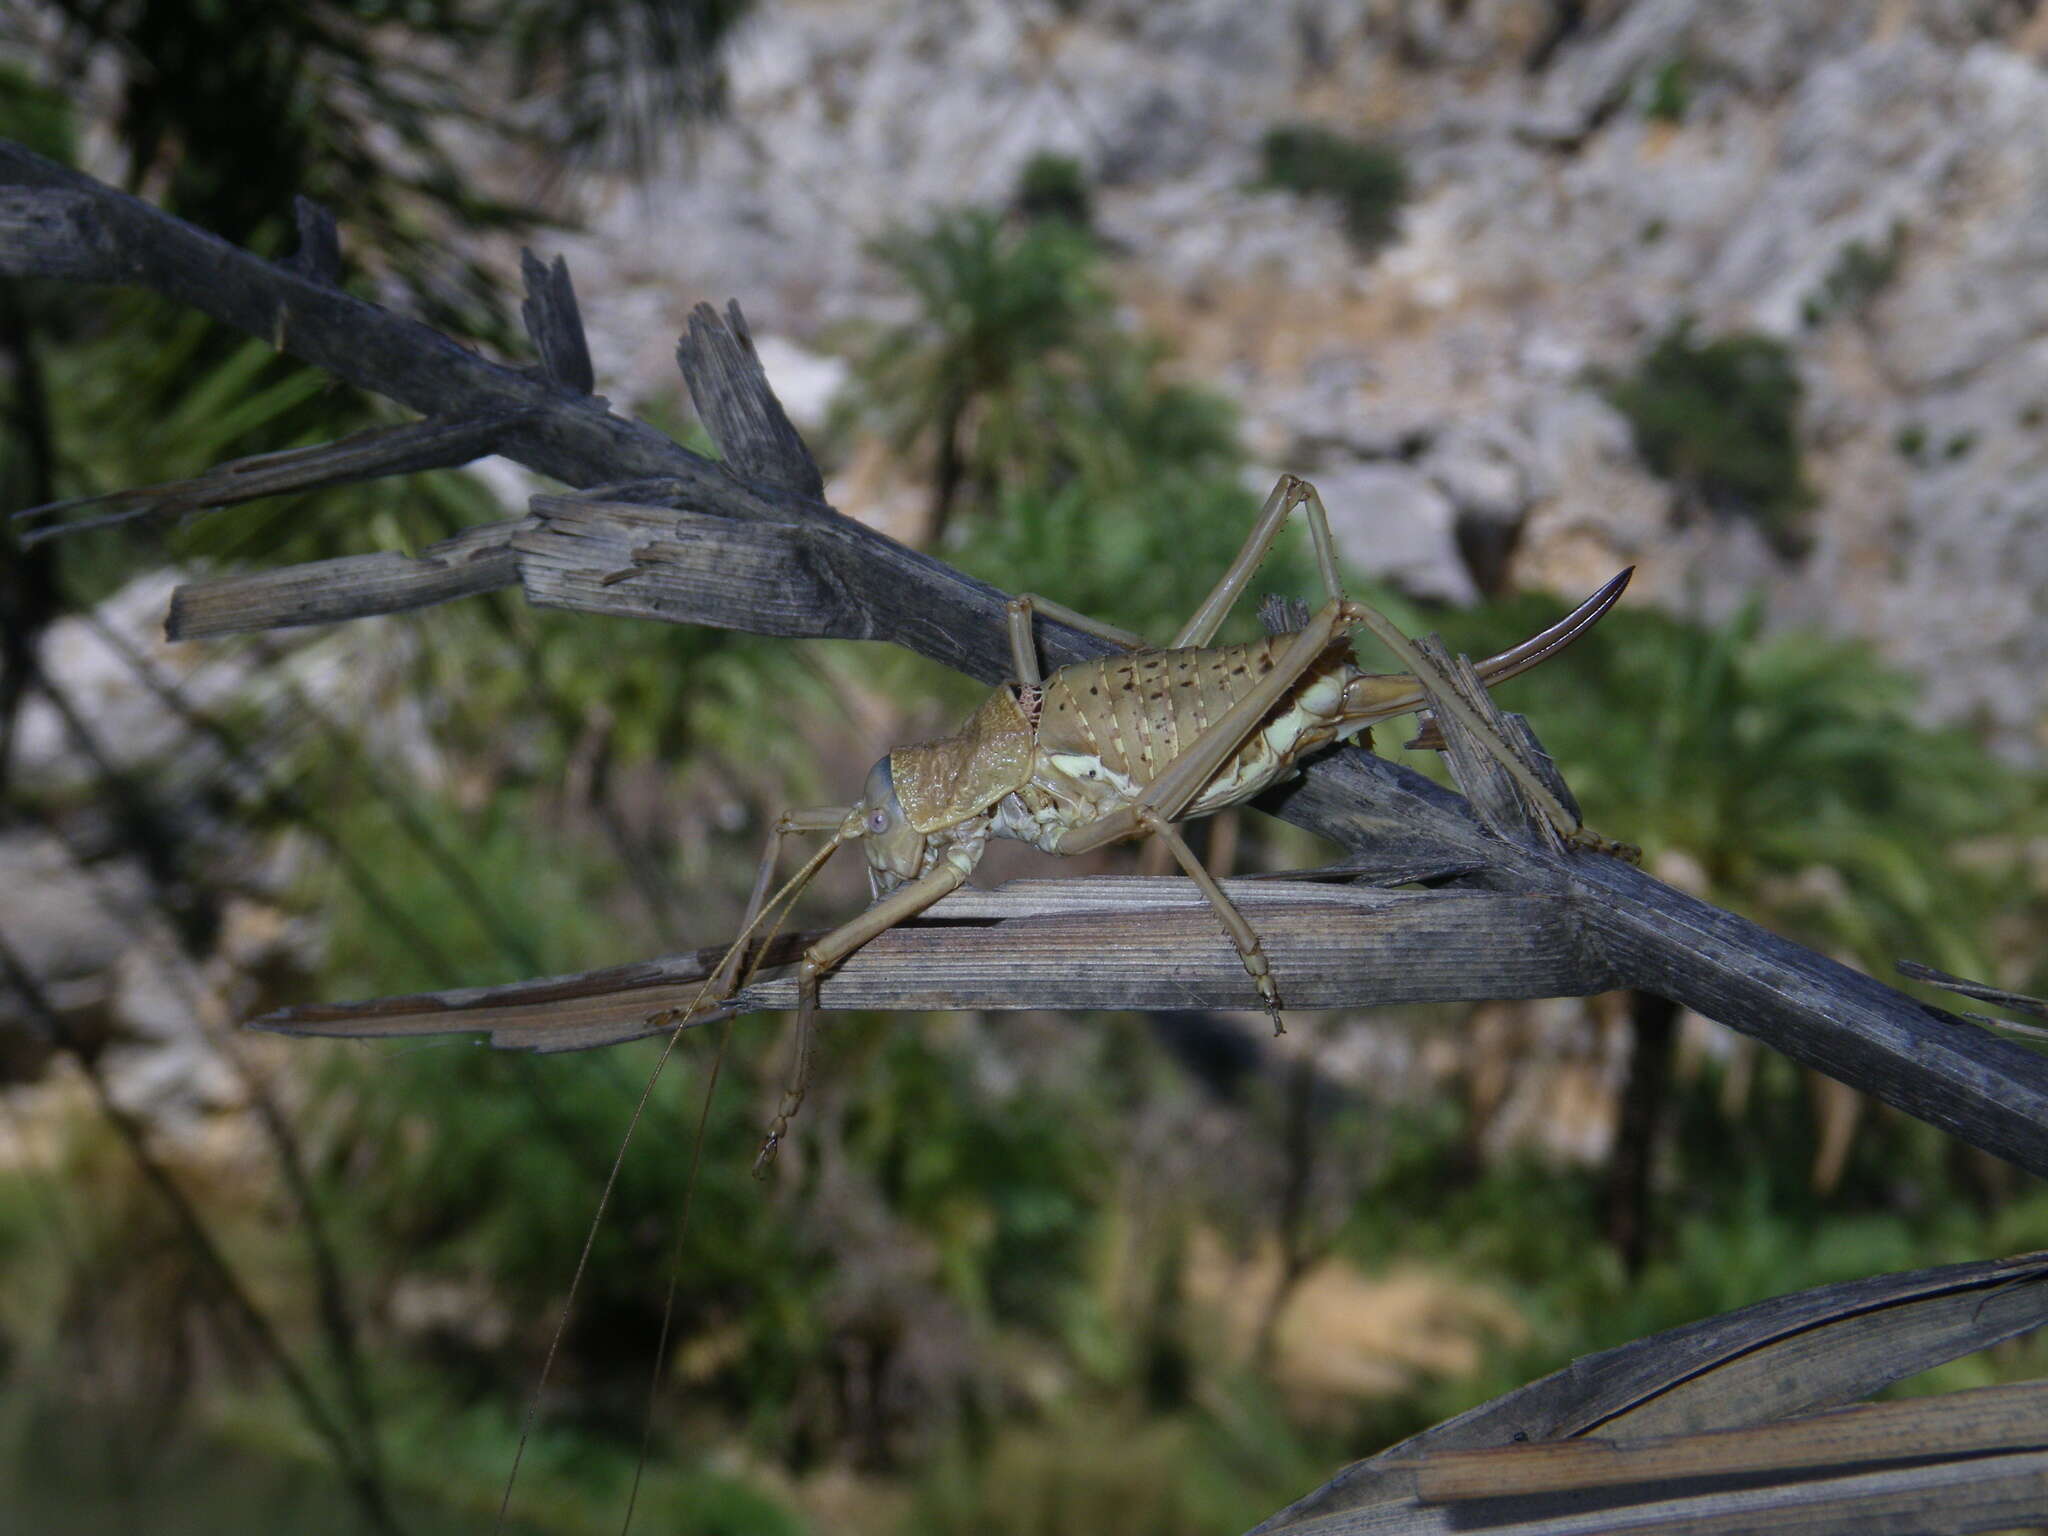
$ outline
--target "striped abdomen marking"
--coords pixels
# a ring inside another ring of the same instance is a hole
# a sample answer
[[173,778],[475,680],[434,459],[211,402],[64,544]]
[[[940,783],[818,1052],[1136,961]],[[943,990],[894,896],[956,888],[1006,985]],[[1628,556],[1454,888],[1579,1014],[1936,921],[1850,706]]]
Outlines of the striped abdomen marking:
[[[1094,756],[1110,775],[1147,785],[1181,752],[1222,720],[1229,708],[1271,670],[1293,638],[1283,634],[1240,645],[1140,653],[1072,665],[1057,672],[1046,682],[1037,726],[1040,754]],[[1235,788],[1225,799],[1207,792],[1188,811],[1197,815],[1253,792],[1290,765],[1302,736],[1329,722],[1340,708],[1344,681],[1356,673],[1346,642],[1333,645],[1216,778],[1215,789]]]

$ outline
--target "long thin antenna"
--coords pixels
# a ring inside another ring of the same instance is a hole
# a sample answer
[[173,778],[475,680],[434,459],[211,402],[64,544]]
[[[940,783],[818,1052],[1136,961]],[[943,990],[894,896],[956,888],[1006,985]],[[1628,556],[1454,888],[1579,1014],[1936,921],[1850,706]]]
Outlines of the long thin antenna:
[[650,1453],[654,1415],[667,1356],[676,1300],[699,1179],[702,1157],[713,1101],[735,1023],[730,1017],[725,1020],[704,1093],[690,1159],[680,1219],[673,1247],[658,1343],[650,1372],[643,1426],[643,1438],[620,1534],[629,1533],[646,1464]]
[[836,835],[784,885],[741,931],[687,1009],[682,1012],[642,1090],[608,1174],[522,1426],[517,1448],[493,1529],[495,1536],[503,1531],[519,1469],[539,1411],[602,1222],[634,1134],[666,1064],[691,1020],[732,958],[751,937],[762,921],[787,899],[792,900],[845,840]]

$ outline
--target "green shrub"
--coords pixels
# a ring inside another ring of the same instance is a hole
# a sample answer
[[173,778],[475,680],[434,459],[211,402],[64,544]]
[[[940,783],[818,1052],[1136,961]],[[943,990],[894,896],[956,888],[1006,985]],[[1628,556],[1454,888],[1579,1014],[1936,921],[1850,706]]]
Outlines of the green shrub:
[[1020,173],[1015,198],[1015,209],[1027,220],[1059,220],[1084,231],[1092,226],[1091,192],[1081,164],[1075,158],[1044,151],[1031,157]]
[[0,137],[12,140],[37,153],[68,164],[75,156],[75,125],[66,97],[53,87],[33,79],[13,65],[0,65]]
[[1398,216],[1410,190],[1406,165],[1396,149],[1382,145],[1358,142],[1316,125],[1293,124],[1272,127],[1262,141],[1263,184],[1300,193],[1333,197],[1343,214],[1347,234],[1362,251],[1371,252],[1390,241],[1397,232]]
[[1796,423],[1802,388],[1790,350],[1781,340],[1743,332],[1700,341],[1689,318],[1678,323],[1654,344],[1627,378],[1608,382],[1608,396],[1631,423],[1638,449],[1655,473],[1677,484],[1688,496],[1712,510],[1751,516],[1776,537],[1786,537],[1794,517],[1814,500],[1802,474]]
[[1884,242],[1875,246],[1855,240],[1844,246],[1817,288],[1802,301],[1802,319],[1809,328],[1818,327],[1838,315],[1861,313],[1896,277],[1904,255],[1904,226],[1895,223]]
[[[899,451],[932,448],[936,541],[954,508],[965,511],[950,559],[1006,589],[1038,591],[1116,624],[1164,639],[1183,623],[1240,547],[1257,508],[1245,486],[1235,412],[1223,398],[1169,378],[1163,345],[1116,322],[1100,272],[1102,252],[1067,220],[1050,218],[1019,227],[979,210],[947,214],[923,230],[896,231],[875,247],[917,300],[913,318],[881,335],[857,366],[855,408],[891,432]],[[1259,591],[1307,592],[1306,572],[1290,539],[1259,582]]]
[[1681,56],[1669,60],[1660,67],[1652,79],[1645,108],[1647,115],[1653,119],[1675,125],[1683,121],[1692,102],[1687,61]]
[[1100,255],[1091,239],[1063,220],[1041,220],[1017,229],[986,209],[945,212],[924,229],[895,229],[876,241],[870,252],[904,284],[915,302],[911,318],[881,334],[856,365],[860,406],[887,431],[898,453],[929,451],[932,465],[934,542],[940,541],[960,503],[985,499],[1001,468],[986,447],[992,431],[1044,370],[1066,367],[1097,336],[1113,328],[1111,299],[1095,272]]

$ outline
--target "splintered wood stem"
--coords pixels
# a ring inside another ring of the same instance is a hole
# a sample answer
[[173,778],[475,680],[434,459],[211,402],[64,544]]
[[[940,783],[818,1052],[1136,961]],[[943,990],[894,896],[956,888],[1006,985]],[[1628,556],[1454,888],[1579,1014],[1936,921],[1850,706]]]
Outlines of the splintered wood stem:
[[[600,496],[537,498],[530,518],[460,536],[464,559],[358,571],[355,606],[318,595],[329,565],[212,583],[184,599],[184,634],[340,619],[520,582],[531,600],[588,611],[797,634],[888,640],[991,684],[1011,667],[1005,594],[844,518],[820,501],[815,465],[778,407],[738,313],[696,312],[679,360],[723,461],[702,458],[584,392],[564,327],[566,288],[549,270],[533,282],[545,368],[496,364],[435,331],[336,289],[318,252],[305,263],[271,263],[19,146],[0,142],[0,275],[143,286],[428,416],[466,420],[513,411],[499,451],[574,488],[615,487]],[[1385,866],[1466,868],[1459,894],[1517,895],[1558,922],[1530,927],[1528,943],[1556,944],[1551,966],[1570,975],[1603,974],[1707,1015],[2034,1173],[2048,1176],[2048,1060],[1602,855],[1512,836],[1512,806],[1488,806],[1507,820],[1489,830],[1466,802],[1407,769],[1353,751],[1312,763],[1300,781],[1257,804]],[[1035,636],[1047,670],[1108,652],[1108,643],[1041,614]],[[1440,972],[1441,995],[1498,996],[1500,956],[1473,949],[1461,984]],[[858,955],[824,985],[824,1007],[861,972]],[[1412,967],[1423,942],[1411,936],[1387,968]],[[1387,1000],[1375,980],[1342,1000]],[[1521,949],[1525,940],[1501,931],[1496,942]]]

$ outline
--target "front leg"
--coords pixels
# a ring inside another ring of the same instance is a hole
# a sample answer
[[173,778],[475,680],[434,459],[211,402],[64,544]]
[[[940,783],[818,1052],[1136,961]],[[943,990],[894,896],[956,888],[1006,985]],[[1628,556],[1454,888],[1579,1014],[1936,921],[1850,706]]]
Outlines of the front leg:
[[765,1174],[807,1093],[811,1067],[811,1039],[821,977],[854,951],[892,927],[912,919],[966,882],[968,870],[949,859],[942,859],[935,868],[882,899],[855,918],[828,933],[805,950],[797,972],[798,1003],[794,1059],[783,1097],[753,1167],[757,1177]]
[[839,830],[852,810],[849,806],[785,811],[770,828],[737,939],[709,980],[710,995],[721,1001],[738,989],[741,963],[747,942],[760,920],[780,857],[785,837],[804,832],[830,832]]

